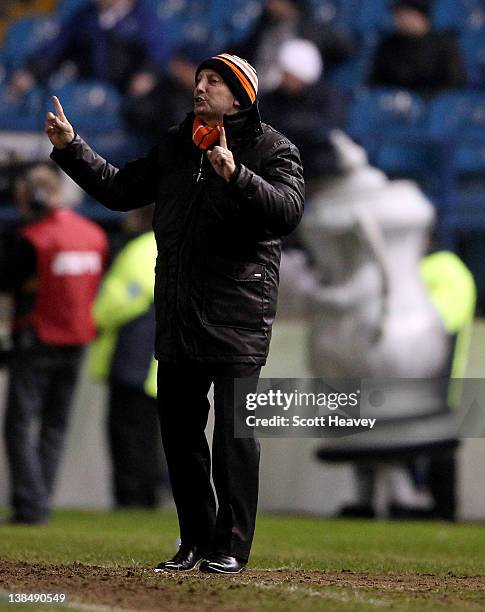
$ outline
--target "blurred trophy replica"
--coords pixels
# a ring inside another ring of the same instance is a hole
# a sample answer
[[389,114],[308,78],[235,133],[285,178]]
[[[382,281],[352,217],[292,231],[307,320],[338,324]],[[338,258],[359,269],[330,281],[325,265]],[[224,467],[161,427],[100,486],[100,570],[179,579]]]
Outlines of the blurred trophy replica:
[[[450,373],[450,339],[420,272],[420,263],[427,250],[434,219],[434,208],[414,182],[407,180],[390,180],[380,171],[369,166],[365,151],[340,132],[335,132],[332,139],[341,159],[342,175],[321,181],[303,219],[302,237],[312,254],[316,284],[308,298],[310,303],[309,359],[312,374],[325,380],[354,379],[361,385],[359,416],[377,419],[373,431],[357,431],[350,435],[327,432],[317,456],[324,461],[356,461],[357,503],[342,510],[341,514],[348,516],[372,516],[388,514],[393,505],[426,511],[434,507],[432,496],[418,492],[406,463],[414,461],[417,456],[431,457],[434,452],[441,455],[457,446],[456,421],[448,403],[447,392]],[[454,510],[454,493],[449,489],[446,494]]]

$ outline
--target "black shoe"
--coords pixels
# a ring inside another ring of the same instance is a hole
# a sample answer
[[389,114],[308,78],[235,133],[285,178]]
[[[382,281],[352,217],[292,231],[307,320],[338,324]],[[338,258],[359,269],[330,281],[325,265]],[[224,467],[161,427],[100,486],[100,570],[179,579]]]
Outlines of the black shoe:
[[246,567],[246,562],[239,560],[235,557],[226,555],[224,554],[216,553],[210,555],[201,563],[200,568],[201,572],[211,573],[234,574],[240,573]]
[[203,557],[203,550],[197,546],[185,546],[182,544],[177,552],[172,559],[161,563],[155,568],[155,572],[188,571],[195,569]]
[[434,507],[425,509],[411,506],[407,506],[396,503],[390,504],[389,512],[389,516],[391,519],[404,520],[446,520],[453,521],[455,516],[449,514],[445,515],[441,513]]
[[366,518],[371,519],[375,518],[375,513],[374,509],[370,506],[362,504],[351,504],[342,507],[338,512],[337,517],[342,518]]

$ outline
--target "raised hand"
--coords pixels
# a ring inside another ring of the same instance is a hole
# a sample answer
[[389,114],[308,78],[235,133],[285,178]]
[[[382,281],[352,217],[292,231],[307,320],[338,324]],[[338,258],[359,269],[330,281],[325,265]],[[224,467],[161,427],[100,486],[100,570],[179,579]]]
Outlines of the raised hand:
[[55,114],[49,111],[46,116],[45,131],[54,147],[61,149],[65,148],[75,137],[74,129],[65,116],[62,106],[59,100],[55,95],[51,97],[55,110]]
[[216,173],[227,181],[229,181],[235,170],[235,164],[232,152],[227,147],[227,142],[224,127],[220,127],[220,145],[214,147],[211,151],[207,151],[207,156]]

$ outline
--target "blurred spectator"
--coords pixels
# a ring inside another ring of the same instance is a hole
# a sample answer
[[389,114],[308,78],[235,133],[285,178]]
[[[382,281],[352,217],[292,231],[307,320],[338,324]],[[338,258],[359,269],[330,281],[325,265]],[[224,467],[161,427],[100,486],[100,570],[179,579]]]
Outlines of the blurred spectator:
[[261,105],[266,121],[278,130],[284,130],[288,137],[300,150],[306,180],[339,173],[338,160],[332,143],[329,139],[330,130],[344,126],[346,102],[342,94],[321,80],[323,64],[319,50],[313,42],[301,39],[294,39],[285,42],[280,47],[277,55],[276,66],[280,75],[280,82],[275,90],[262,97]]
[[61,456],[66,428],[84,346],[94,338],[95,326],[91,310],[101,276],[107,245],[105,234],[98,226],[70,210],[62,208],[60,177],[56,169],[47,164],[39,164],[25,174],[16,186],[16,202],[25,223],[11,240],[0,261],[0,289],[14,294],[15,310],[12,333],[13,349],[9,365],[10,373],[5,425],[4,429],[11,487],[12,523],[41,523],[47,521],[51,508],[51,499]]
[[159,505],[162,486],[169,479],[165,474],[158,419],[156,397],[156,363],[153,356],[153,347],[155,331],[154,296],[154,269],[157,249],[151,226],[153,206],[131,211],[125,218],[125,228],[129,227],[131,238],[125,247],[118,254],[105,277],[94,306],[94,314],[98,330],[98,335],[90,353],[90,372],[96,378],[109,381],[108,437],[112,468],[114,500],[117,508],[128,507],[154,508]]
[[369,80],[372,85],[399,87],[412,90],[424,96],[432,96],[446,90],[465,86],[467,77],[464,62],[459,48],[452,33],[433,31],[430,17],[431,7],[429,0],[396,0],[393,5],[393,15],[396,32],[384,35],[377,47]]
[[306,2],[299,0],[268,0],[262,14],[251,35],[241,44],[234,47],[234,52],[247,60],[254,65],[258,73],[260,92],[264,93],[275,89],[280,81],[280,71],[278,67],[278,55],[280,47],[285,41],[296,38],[309,39],[317,45],[328,69],[352,56],[356,50],[353,42],[347,35],[335,32],[328,26],[317,24],[311,15]]
[[124,115],[130,125],[136,126],[137,132],[144,139],[146,146],[154,146],[166,132],[169,127],[180,124],[186,114],[186,109],[192,105],[195,82],[195,70],[200,60],[194,60],[190,51],[185,51],[182,47],[170,61],[168,73],[160,78],[154,89],[145,95],[131,96],[126,100]]
[[162,23],[153,12],[145,6],[142,0],[94,0],[61,25],[59,35],[29,58],[23,70],[18,70],[12,75],[11,82],[14,89],[24,92],[32,88],[36,82],[45,84],[51,75],[65,62],[69,62],[75,67],[78,78],[105,80],[111,82],[123,92],[138,96],[145,95],[153,89],[160,74],[166,69],[169,52]]

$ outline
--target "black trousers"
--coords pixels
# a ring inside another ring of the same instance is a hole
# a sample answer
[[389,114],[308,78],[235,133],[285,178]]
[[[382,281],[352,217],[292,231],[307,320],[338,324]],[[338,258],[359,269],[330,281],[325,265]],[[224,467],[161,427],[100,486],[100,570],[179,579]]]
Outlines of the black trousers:
[[48,517],[51,505],[51,498],[63,448],[67,424],[83,351],[81,346],[52,346],[39,343],[31,348],[15,350],[11,359],[7,406],[4,431],[9,469],[11,493],[11,503],[15,517],[30,521],[43,520]]
[[159,431],[156,399],[149,396],[142,390],[115,380],[110,380],[109,387],[108,436],[112,468],[112,476],[113,496],[117,507],[137,507],[154,508],[160,503],[161,491],[167,480],[165,465]]
[[[248,559],[254,534],[258,495],[260,446],[256,439],[234,438],[234,378],[253,378],[255,389],[261,366],[252,364],[209,364],[187,363],[167,364],[158,362],[158,404],[163,444],[179,521],[181,541],[185,544],[196,544],[210,551],[224,553],[244,560]],[[214,408],[215,418],[212,451],[212,472],[218,505],[217,513],[214,493],[211,483],[211,457],[205,432],[210,405],[207,396],[212,383],[214,384]],[[239,412],[235,418],[243,417]]]

